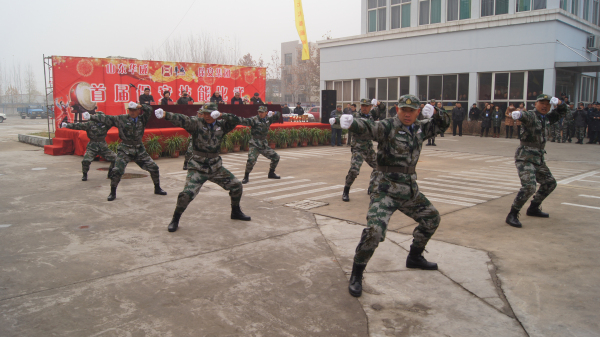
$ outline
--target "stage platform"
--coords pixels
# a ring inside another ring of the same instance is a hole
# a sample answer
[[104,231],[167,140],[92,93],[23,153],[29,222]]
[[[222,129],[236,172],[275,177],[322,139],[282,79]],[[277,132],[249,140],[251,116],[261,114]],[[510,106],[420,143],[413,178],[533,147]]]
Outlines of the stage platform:
[[[89,139],[85,131],[66,129],[57,129],[53,141],[53,145],[45,145],[44,152],[51,155],[68,155],[73,154],[83,156],[85,152]],[[295,128],[300,128],[304,127],[309,128],[329,129],[332,127],[328,124],[318,123],[307,123],[285,122],[271,125],[271,129],[286,128],[284,129]],[[170,127],[172,128],[146,128],[144,135],[152,134],[167,137],[177,134],[187,137],[190,135],[182,128]],[[117,128],[113,127],[108,132],[106,139],[107,143],[110,143],[119,140]],[[239,125],[236,129],[245,127]]]

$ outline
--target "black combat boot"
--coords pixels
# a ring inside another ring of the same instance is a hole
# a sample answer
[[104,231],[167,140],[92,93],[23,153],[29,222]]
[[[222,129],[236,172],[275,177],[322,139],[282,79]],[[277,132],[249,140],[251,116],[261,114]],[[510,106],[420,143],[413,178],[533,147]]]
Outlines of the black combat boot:
[[188,170],[188,165],[186,160],[184,163],[183,169],[184,171]]
[[231,218],[232,219],[238,220],[249,221],[251,220],[251,217],[245,215],[242,211],[239,205],[236,206],[232,205]]
[[276,175],[273,169],[271,169],[268,174],[268,179],[280,179],[280,176]]
[[249,182],[249,172],[245,172],[244,179],[243,177],[242,184],[245,184]]
[[116,196],[116,191],[117,187],[115,186],[111,186],[111,191],[107,199],[108,201],[112,201],[115,200]]
[[343,191],[342,200],[346,202],[350,201],[349,200],[349,193],[350,187],[345,186]]
[[83,181],[87,181],[87,172],[85,173],[83,173],[82,180]]
[[366,263],[365,265],[354,263],[353,266],[348,288],[350,294],[355,297],[360,297],[362,293],[362,285],[363,273],[366,267]]
[[506,223],[513,227],[520,228],[522,228],[522,225],[518,218],[519,218],[519,211],[512,208],[506,219]]
[[431,146],[431,139],[428,139],[428,144],[427,142],[426,146]]
[[180,218],[182,214],[183,213],[179,212],[176,210],[173,215],[173,216],[172,220],[168,226],[168,232],[175,232],[178,228]]
[[154,185],[154,194],[161,195],[167,195],[167,192],[165,191],[161,188],[159,183],[158,183]]
[[428,262],[422,255],[424,248],[416,248],[411,246],[409,254],[406,261],[406,268],[416,268],[426,270],[437,270],[438,268],[437,264],[432,262]]
[[549,218],[549,214],[544,212],[542,212],[540,205],[542,204],[538,203],[535,203],[532,201],[529,208],[527,209],[526,214],[528,216],[533,216],[538,217]]

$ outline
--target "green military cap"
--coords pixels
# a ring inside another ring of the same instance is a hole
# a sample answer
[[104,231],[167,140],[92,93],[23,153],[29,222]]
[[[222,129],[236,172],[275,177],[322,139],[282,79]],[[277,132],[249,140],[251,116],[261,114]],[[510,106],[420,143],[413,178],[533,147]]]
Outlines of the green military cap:
[[400,97],[399,101],[398,108],[407,107],[415,109],[418,109],[420,106],[420,102],[416,96],[412,95],[404,95]]
[[360,105],[372,105],[371,102],[372,101],[366,98],[364,98],[360,100]]
[[268,108],[265,106],[261,106],[258,108],[258,112],[268,112]]
[[538,96],[537,97],[536,101],[540,101],[547,100],[549,101],[551,98],[551,96],[545,94],[541,94]]
[[198,113],[201,113],[217,111],[218,109],[217,104],[213,103],[205,103],[198,111]]

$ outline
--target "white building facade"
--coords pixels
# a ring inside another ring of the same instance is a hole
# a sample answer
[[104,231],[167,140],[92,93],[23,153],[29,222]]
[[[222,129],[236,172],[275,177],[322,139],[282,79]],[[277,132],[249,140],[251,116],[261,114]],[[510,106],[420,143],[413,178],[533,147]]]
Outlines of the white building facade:
[[600,38],[589,38],[600,35],[600,15],[599,2],[595,0],[361,0],[361,35],[318,42],[321,53],[321,89],[337,89],[337,103],[357,103],[362,97],[375,98],[388,103],[388,107],[402,95],[410,93],[418,96],[421,101],[434,99],[448,106],[460,101],[465,108],[476,102],[480,107],[487,102],[493,102],[504,110],[508,104],[525,102],[529,108],[541,92],[552,95],[566,94],[574,102],[590,103],[598,98],[598,73],[600,69],[597,47]]

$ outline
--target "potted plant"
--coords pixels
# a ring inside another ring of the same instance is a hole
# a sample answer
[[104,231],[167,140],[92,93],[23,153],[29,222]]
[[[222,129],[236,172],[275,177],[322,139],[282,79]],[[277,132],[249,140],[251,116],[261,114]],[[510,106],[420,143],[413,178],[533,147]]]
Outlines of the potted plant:
[[223,154],[229,153],[228,152],[229,150],[233,148],[233,144],[232,144],[230,139],[229,139],[228,135],[225,135],[222,140],[220,152]]
[[277,136],[275,130],[271,129],[268,132],[267,136],[267,140],[269,145],[272,149],[275,149],[276,145],[276,140]]
[[319,145],[320,133],[320,129],[316,128],[312,128],[311,130],[310,128],[310,140],[313,146],[317,146]]
[[181,152],[186,152],[190,143],[191,139],[190,137],[183,137],[183,140],[179,150]]
[[117,153],[120,142],[119,140],[112,142],[108,144],[108,147],[112,152]]
[[310,131],[308,128],[304,127],[303,127],[299,129],[299,137],[301,144],[301,146],[305,147],[309,144],[308,143],[310,136]]
[[241,147],[242,139],[242,135],[240,130],[234,130],[228,134],[228,138],[231,140],[233,148],[233,152],[239,152]]
[[250,128],[246,127],[244,127],[240,129],[240,132],[242,140],[242,147],[244,151],[249,151],[249,145],[252,135],[251,137],[251,132]]
[[347,140],[348,129],[342,129],[342,144],[346,144]]
[[277,146],[281,148],[287,148],[289,141],[289,131],[286,129],[279,129],[277,136]]
[[293,129],[289,129],[289,139],[290,145],[292,148],[296,148],[298,144],[299,138],[299,130],[295,128],[291,128]]
[[323,130],[324,144],[325,145],[330,145],[331,141],[332,131],[330,130]]
[[144,142],[143,142],[146,150],[153,160],[155,160],[159,158],[162,151],[162,148],[160,140],[160,136],[154,135],[155,134],[151,134],[146,137]]
[[186,138],[180,135],[176,134],[165,139],[165,144],[166,152],[173,158],[178,158],[182,144],[186,141]]

